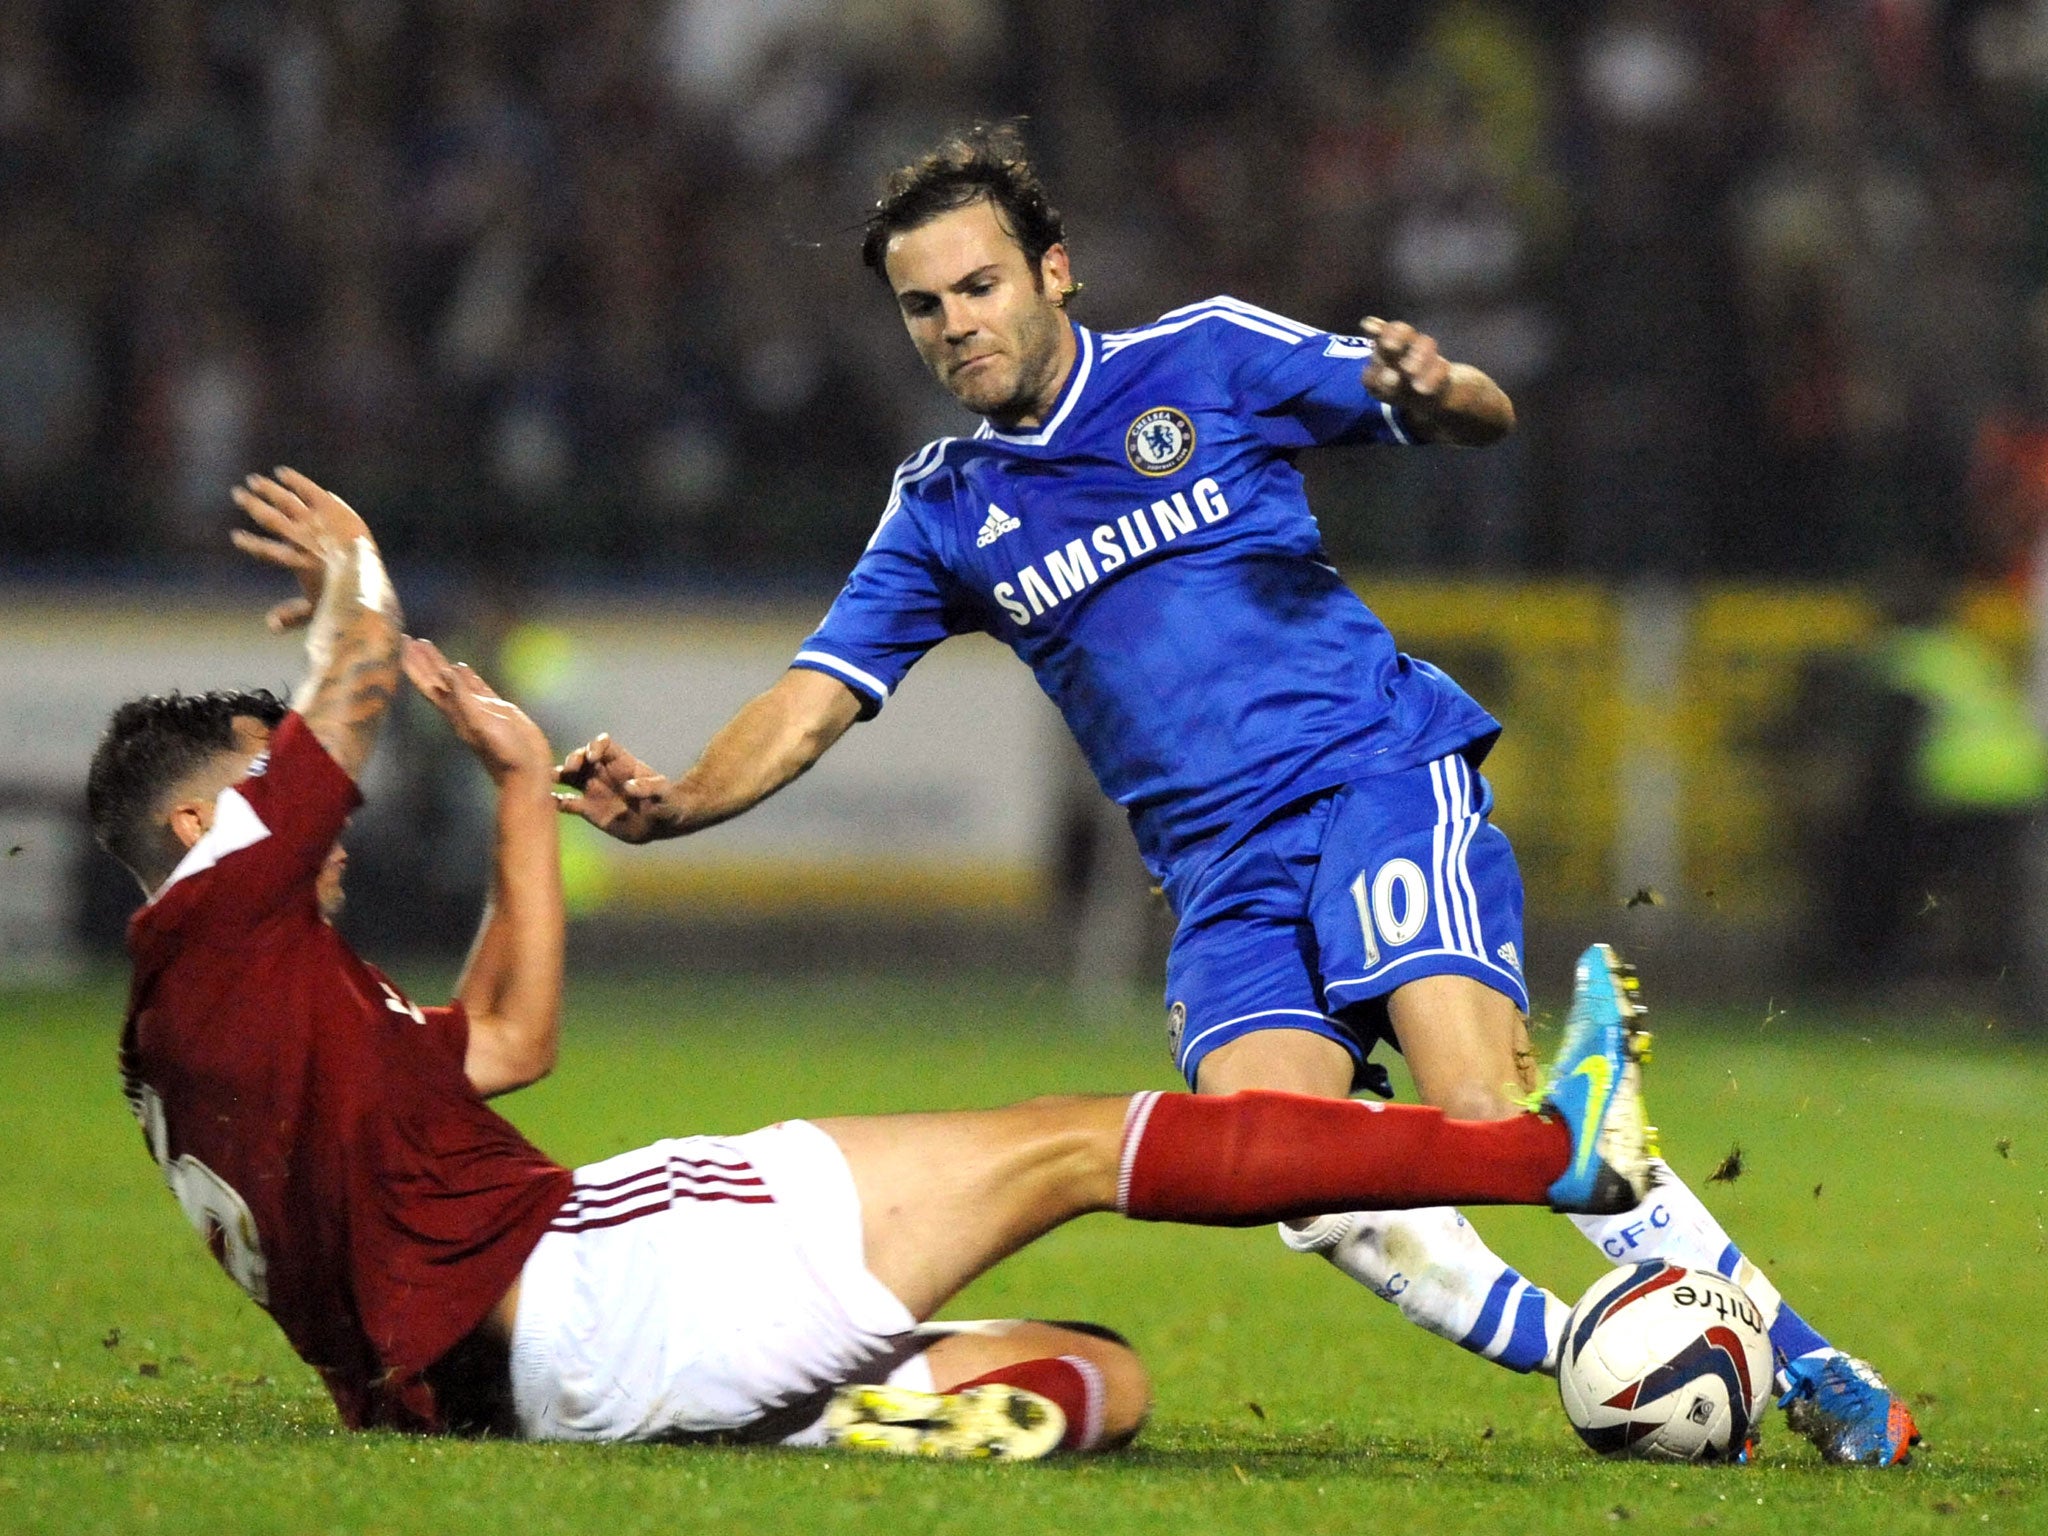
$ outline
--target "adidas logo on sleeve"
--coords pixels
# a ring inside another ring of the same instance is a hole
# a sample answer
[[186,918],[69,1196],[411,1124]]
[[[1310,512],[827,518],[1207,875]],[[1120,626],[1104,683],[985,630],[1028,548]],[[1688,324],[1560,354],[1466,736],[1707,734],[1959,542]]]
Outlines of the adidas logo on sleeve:
[[986,548],[1002,536],[1022,527],[1019,519],[1007,513],[997,505],[990,503],[987,517],[979,532],[976,542],[978,548]]

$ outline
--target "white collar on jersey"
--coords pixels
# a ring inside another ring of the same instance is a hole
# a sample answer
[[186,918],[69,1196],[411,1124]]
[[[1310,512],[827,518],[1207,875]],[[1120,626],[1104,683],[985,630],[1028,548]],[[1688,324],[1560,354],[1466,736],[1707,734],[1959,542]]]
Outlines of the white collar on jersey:
[[188,850],[169,876],[148,898],[145,905],[153,905],[176,884],[215,866],[223,857],[263,841],[271,835],[271,830],[233,785],[221,790],[216,799],[213,824]]
[[1064,395],[1053,414],[1037,431],[1028,433],[1006,433],[998,431],[985,419],[974,435],[979,439],[990,439],[1023,446],[1046,446],[1078,402],[1086,386],[1095,358],[1094,333],[1077,323],[1070,322],[1076,332],[1078,347],[1075,364],[1065,387]]

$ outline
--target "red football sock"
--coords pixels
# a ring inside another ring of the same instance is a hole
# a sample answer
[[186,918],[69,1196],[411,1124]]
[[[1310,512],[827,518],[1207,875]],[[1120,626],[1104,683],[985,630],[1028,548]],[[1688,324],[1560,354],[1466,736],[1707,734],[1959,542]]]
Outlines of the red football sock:
[[989,1384],[1005,1384],[1034,1392],[1056,1403],[1065,1415],[1066,1429],[1058,1448],[1062,1450],[1088,1450],[1101,1440],[1105,1397],[1103,1376],[1097,1365],[1081,1356],[1065,1355],[1024,1360],[1002,1367],[947,1389],[954,1392]]
[[1564,1124],[1530,1113],[1498,1121],[1456,1121],[1434,1108],[1327,1099],[1278,1092],[1248,1091],[1226,1096],[1144,1093],[1134,1096],[1126,1116],[1117,1209],[1135,1219],[1245,1226],[1341,1211],[1474,1204],[1541,1204],[1570,1161],[1570,1135]]

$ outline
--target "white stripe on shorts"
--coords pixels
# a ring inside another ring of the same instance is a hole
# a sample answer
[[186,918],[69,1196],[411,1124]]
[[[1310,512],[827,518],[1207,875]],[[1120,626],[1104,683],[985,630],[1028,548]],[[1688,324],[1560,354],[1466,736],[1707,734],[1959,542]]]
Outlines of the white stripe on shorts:
[[1483,825],[1483,817],[1474,810],[1473,776],[1470,764],[1460,754],[1450,754],[1428,764],[1440,819],[1432,837],[1431,898],[1437,902],[1441,949],[1484,960],[1487,954],[1480,914],[1481,908],[1470,872],[1469,851]]
[[1455,921],[1467,954],[1480,954],[1476,931],[1461,888],[1469,886],[1467,858],[1471,841],[1478,825],[1470,810],[1469,770],[1461,758],[1446,759],[1446,778],[1452,789],[1452,799],[1457,818],[1452,834],[1453,855],[1446,867],[1446,894],[1452,906]]
[[1471,765],[1461,757],[1457,759],[1457,770],[1463,780],[1465,809],[1468,820],[1467,832],[1461,844],[1458,862],[1458,882],[1467,905],[1472,951],[1475,956],[1485,956],[1487,949],[1480,921],[1480,905],[1469,869],[1469,849],[1482,825],[1482,817],[1473,809],[1472,772]]
[[1440,936],[1445,948],[1469,955],[1475,953],[1467,926],[1467,915],[1458,890],[1458,869],[1463,858],[1467,824],[1454,755],[1430,763],[1433,789],[1436,793],[1440,820],[1433,834],[1432,897],[1438,904]]
[[1447,835],[1450,813],[1446,798],[1442,760],[1435,760],[1428,764],[1432,788],[1438,811],[1438,820],[1432,834],[1431,894],[1436,904],[1441,948],[1449,952],[1456,948],[1449,910],[1442,898]]

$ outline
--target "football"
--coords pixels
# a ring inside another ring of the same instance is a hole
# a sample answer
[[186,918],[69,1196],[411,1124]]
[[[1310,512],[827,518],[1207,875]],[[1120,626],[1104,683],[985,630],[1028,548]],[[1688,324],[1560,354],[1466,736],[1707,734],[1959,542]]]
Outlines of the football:
[[1560,1355],[1559,1388],[1566,1415],[1587,1445],[1603,1455],[1670,1461],[1723,1461],[1741,1457],[1769,1397],[1775,1360],[1761,1310],[1739,1286],[1717,1274],[1654,1261],[1614,1271],[1589,1289],[1571,1313]]

